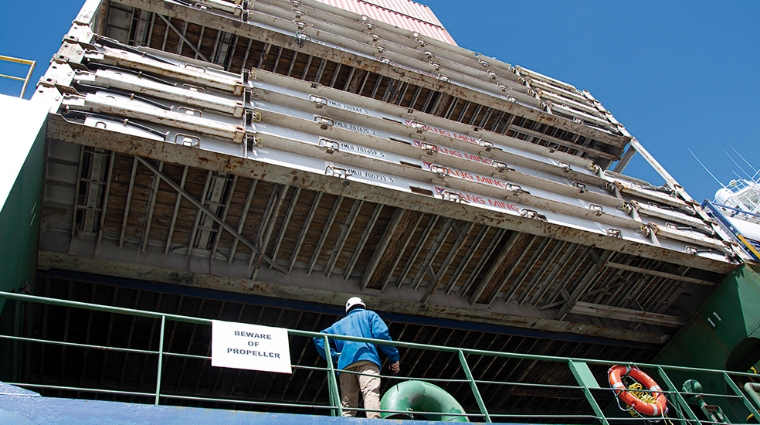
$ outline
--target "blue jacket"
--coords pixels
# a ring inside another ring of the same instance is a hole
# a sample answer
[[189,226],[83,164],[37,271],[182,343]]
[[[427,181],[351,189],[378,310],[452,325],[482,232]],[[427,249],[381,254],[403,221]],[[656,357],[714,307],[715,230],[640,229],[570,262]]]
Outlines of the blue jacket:
[[[326,334],[351,336],[386,340],[391,341],[388,328],[382,319],[374,311],[356,308],[345,317],[321,332]],[[342,369],[356,362],[364,360],[373,362],[381,369],[381,362],[375,344],[334,339],[330,339],[331,344],[329,348],[333,363],[337,365],[337,369]],[[395,347],[388,345],[379,345],[381,351],[388,357],[391,362],[399,361],[399,352]],[[321,357],[326,358],[323,338],[315,337],[313,341]]]

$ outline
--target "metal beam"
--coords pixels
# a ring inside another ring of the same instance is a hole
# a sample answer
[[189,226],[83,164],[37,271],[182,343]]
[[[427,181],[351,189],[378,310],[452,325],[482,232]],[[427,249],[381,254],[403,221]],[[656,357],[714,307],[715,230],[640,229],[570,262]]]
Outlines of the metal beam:
[[191,256],[198,228],[199,228],[201,220],[203,216],[203,209],[206,207],[202,204],[206,201],[206,198],[212,184],[214,171],[208,171],[206,174],[206,178],[201,195],[201,199],[203,202],[199,202],[200,207],[196,213],[196,215],[193,226],[190,233],[190,237],[188,241],[187,256],[189,257]]
[[[253,179],[250,185],[245,204],[242,210],[237,229],[237,233],[241,233],[244,226],[255,192],[256,188],[258,184],[258,180]],[[234,239],[230,248],[228,256],[228,263],[231,264],[234,259],[235,254],[237,250],[238,239]]]
[[545,293],[554,282],[556,277],[567,264],[567,263],[580,246],[572,243],[570,247],[566,248],[561,258],[556,262],[555,266],[546,278],[529,302],[531,305],[536,306]]
[[422,303],[426,303],[433,294],[434,294],[453,259],[458,252],[460,248],[469,238],[474,227],[473,223],[467,222],[464,229],[460,233],[438,270],[432,278],[428,289],[420,301]]
[[[261,243],[261,252],[265,253],[272,233],[276,224],[278,216],[287,195],[290,186],[286,185],[283,185],[279,195],[279,198],[270,219],[269,220],[269,224]],[[256,262],[256,271],[259,268],[262,260],[261,255]],[[255,279],[255,271],[251,279]]]
[[308,274],[311,274],[319,258],[322,249],[331,231],[335,219],[340,211],[344,198],[342,195],[336,201],[325,225],[321,233],[320,238],[316,246],[309,265],[308,268]]
[[308,215],[299,235],[297,242],[292,254],[288,269],[288,272],[292,271],[293,268],[296,262],[302,245],[317,209],[320,202],[323,194],[322,192],[318,192],[313,202]]
[[350,211],[345,223],[341,224],[341,232],[337,240],[326,265],[326,276],[329,278],[332,272],[346,242],[346,240],[354,225],[359,211],[365,201],[355,200]]
[[[279,199],[278,186],[280,185],[273,185],[272,189],[269,195],[266,206],[262,215],[255,237],[255,242],[258,249],[263,252],[265,248],[262,246],[263,242],[263,237],[273,217],[274,210]],[[256,258],[256,252],[253,252],[249,258],[248,263],[249,266],[253,265]],[[255,273],[255,266],[254,271]]]
[[[187,39],[183,32],[179,31],[169,20],[162,15],[158,14],[159,18],[164,21],[164,23],[180,37],[182,41],[188,45],[202,60],[206,62],[210,62],[198,49],[196,46]],[[177,53],[181,55],[181,51]]]
[[[138,165],[138,157],[134,157],[133,163],[127,197],[125,203],[125,207],[123,215],[122,225],[119,240],[119,247],[122,247],[123,245],[126,229],[130,207],[133,191],[135,178]],[[74,200],[75,210],[75,218],[76,216],[76,207],[77,199]],[[79,175],[77,177],[77,182],[78,184]],[[77,187],[79,186],[77,183]],[[81,157],[80,162],[81,164]]]
[[[532,269],[536,262],[541,256],[548,246],[551,239],[547,238],[544,238],[539,244],[532,256],[527,261],[527,265],[521,271],[517,278],[512,282],[509,290],[505,293],[504,298],[505,303],[509,302],[517,291],[528,274]],[[514,264],[519,264],[528,252],[534,241],[531,241],[530,245],[527,246],[521,254],[520,258]]]
[[344,276],[344,280],[346,280],[350,277],[354,267],[367,241],[369,236],[372,231],[377,220],[378,219],[383,208],[383,205],[376,205],[374,209],[371,217],[361,236],[358,245],[354,249],[352,256],[345,270]]
[[[208,215],[213,220],[217,222],[221,227],[254,251],[257,251],[255,245],[244,237],[233,228],[218,217],[213,214],[200,202],[193,197],[167,176],[160,172],[147,161],[140,157],[134,157],[139,161],[157,175],[168,184],[176,191],[187,199],[201,211]],[[273,262],[268,256],[264,255],[264,260],[271,264],[274,268],[283,273],[287,272],[281,267]]]
[[466,267],[473,258],[473,255],[491,227],[484,225],[481,226],[478,234],[473,243],[465,254],[462,261],[459,264],[457,268],[451,277],[445,288],[446,295],[449,295],[461,275]]
[[[182,198],[179,193],[177,195],[169,229],[167,240],[164,252],[166,256],[171,248],[171,243],[180,206]],[[184,166],[181,181],[179,187],[184,189],[185,182],[188,174],[189,168],[188,166]]]
[[109,194],[110,196],[111,182],[113,173],[113,169],[115,160],[115,152],[111,151],[109,157],[109,167],[107,173],[106,182],[106,186],[104,191],[102,204],[101,209],[101,214],[98,228],[96,246],[98,246],[101,244],[103,233],[103,229],[105,222],[105,218],[107,213]]
[[291,201],[280,229],[280,231],[272,253],[272,259],[276,262],[277,255],[283,240],[287,232],[288,227],[294,210],[298,202],[299,197],[302,189],[298,187],[291,199]]
[[[460,289],[460,295],[465,296],[467,292],[479,275],[487,260],[490,257],[500,241],[508,231],[504,229],[499,229],[493,237],[485,251],[482,255],[467,279]],[[470,304],[473,304],[477,300],[484,290],[488,282],[488,279],[484,278],[476,288],[470,299]]]
[[586,274],[582,281],[578,285],[561,308],[557,316],[557,320],[563,320],[570,311],[577,303],[579,299],[597,276],[605,267],[607,261],[612,256],[613,252],[609,251],[605,251],[600,258],[592,248],[589,252],[589,254],[595,261]]
[[[227,217],[233,197],[234,193],[239,177],[236,175],[234,175],[230,187],[227,191],[227,199],[225,200],[224,209],[221,219],[225,222]],[[213,261],[217,251],[219,243],[221,239],[222,231],[217,231],[214,236],[214,240],[212,245],[212,249],[209,258],[209,262]]]
[[[440,216],[436,215],[432,215],[429,220],[424,230],[411,255],[407,260],[405,267],[399,275],[396,283],[398,287],[401,287],[406,276],[410,271],[416,261],[418,256],[423,250],[428,239],[436,225]],[[390,273],[385,281],[388,282],[390,278]]]
[[[141,250],[145,251],[148,243],[149,235],[152,223],[156,200],[160,184],[160,179],[156,177],[152,183],[148,203],[146,214],[145,225],[142,236]],[[159,161],[158,171],[163,171],[164,161]]]
[[451,230],[452,226],[455,222],[453,218],[449,218],[445,222],[436,238],[433,242],[431,247],[429,248],[426,256],[420,264],[418,270],[410,285],[416,290],[417,290],[426,271],[437,255]]
[[388,225],[385,230],[381,240],[377,246],[372,257],[369,262],[364,272],[360,285],[362,291],[366,289],[376,270],[384,256],[388,251],[388,246],[393,240],[397,230],[401,223],[402,217],[406,212],[400,208],[395,210],[393,215]]
[[670,315],[661,314],[610,306],[583,302],[577,302],[569,311],[569,313],[586,315],[626,321],[638,323],[642,323],[670,327],[679,328],[685,325],[688,319],[686,319]]
[[675,274],[657,271],[633,266],[612,262],[608,262],[605,267],[634,272],[643,274],[665,278],[694,284],[710,286],[717,286],[717,282],[711,282],[706,280],[687,277]]
[[548,268],[564,247],[567,242],[561,241],[556,241],[555,246],[539,268],[534,274],[531,280],[523,291],[519,299],[519,304],[523,304],[528,298],[538,282]]

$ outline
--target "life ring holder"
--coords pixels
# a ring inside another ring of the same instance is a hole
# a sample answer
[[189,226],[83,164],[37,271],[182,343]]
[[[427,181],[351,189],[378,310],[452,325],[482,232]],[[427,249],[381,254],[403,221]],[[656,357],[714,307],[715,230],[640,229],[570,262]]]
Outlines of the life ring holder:
[[[608,380],[610,385],[614,390],[615,395],[618,400],[623,402],[638,414],[651,417],[656,416],[665,416],[668,410],[667,405],[667,399],[663,393],[661,387],[648,375],[637,367],[614,365],[608,370]],[[631,377],[643,385],[651,397],[646,397],[652,400],[652,402],[645,401],[635,395],[623,384],[622,379],[623,376]]]

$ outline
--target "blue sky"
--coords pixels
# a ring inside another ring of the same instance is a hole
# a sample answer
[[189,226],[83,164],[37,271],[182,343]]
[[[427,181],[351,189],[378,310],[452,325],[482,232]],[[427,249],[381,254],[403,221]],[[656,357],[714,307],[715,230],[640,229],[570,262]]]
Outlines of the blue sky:
[[[592,1],[526,0],[519,2],[496,0],[422,0],[430,6],[459,45],[514,65],[520,65],[590,91],[658,160],[687,190],[698,201],[712,197],[719,186],[688,152],[690,148],[724,184],[751,169],[732,149],[736,149],[753,167],[760,168],[760,121],[760,2],[754,1]],[[35,2],[6,2],[0,15],[0,54],[38,60],[34,81],[42,74],[83,2],[76,0],[40,0]],[[638,155],[626,170],[627,174],[661,185],[662,180]],[[21,86],[2,81],[0,93],[18,92]],[[24,73],[23,68],[0,66],[0,73]],[[739,164],[735,165],[724,152],[729,152]]]

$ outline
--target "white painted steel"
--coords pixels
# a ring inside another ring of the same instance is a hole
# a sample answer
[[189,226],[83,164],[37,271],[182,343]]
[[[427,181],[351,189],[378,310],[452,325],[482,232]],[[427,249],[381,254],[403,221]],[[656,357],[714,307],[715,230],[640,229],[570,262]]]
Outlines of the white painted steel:
[[194,115],[195,111],[188,109],[184,113],[161,109],[136,99],[109,93],[101,93],[89,93],[83,96],[71,95],[64,96],[63,106],[71,110],[110,114],[157,123],[161,123],[179,128],[198,132],[224,138],[236,143],[242,143],[245,137],[245,129],[240,125],[226,124],[213,119],[208,119],[198,115]]
[[683,209],[688,211],[690,208],[685,202],[677,198],[664,193],[658,192],[654,190],[646,189],[641,185],[637,183],[621,181],[617,180],[612,183],[621,193],[638,197]]
[[[388,40],[404,46],[430,50],[439,58],[444,58],[456,64],[470,64],[476,69],[486,67],[490,70],[496,72],[500,77],[516,82],[517,78],[511,70],[511,65],[493,58],[486,57],[477,53],[430,37],[423,33],[405,30],[382,22],[372,22],[372,29],[368,28],[366,21],[363,21],[361,15],[349,11],[332,8],[326,8],[316,1],[303,0],[297,8],[292,9],[289,4],[274,0],[259,0],[254,3],[254,10],[264,7],[273,7],[302,14],[301,17],[308,16],[314,19],[334,24],[370,35],[377,34],[381,40]],[[488,64],[482,65],[483,60]],[[261,9],[265,11],[272,9]]]
[[236,117],[241,117],[243,113],[243,104],[241,95],[234,99],[226,99],[218,94],[214,95],[205,93],[206,88],[185,84],[179,87],[161,83],[130,73],[107,69],[101,69],[94,72],[76,71],[74,80],[79,84],[86,84],[131,91],[137,94],[144,94],[172,101],[214,110],[232,115]]
[[[256,89],[255,93],[262,92],[260,98],[270,100],[311,110],[314,105],[303,107],[306,93],[313,93],[330,101],[325,106],[336,109],[331,113],[342,114],[342,109],[381,119],[392,118],[402,122],[422,122],[424,131],[439,134],[451,133],[458,140],[479,140],[485,138],[494,143],[503,144],[507,151],[513,151],[522,156],[543,162],[555,164],[560,161],[572,164],[584,170],[593,169],[593,161],[542,146],[526,142],[507,136],[483,130],[475,133],[472,126],[416,111],[410,111],[405,108],[377,101],[361,96],[322,86],[315,88],[310,83],[264,71],[258,71],[254,79],[250,84]],[[591,170],[586,173],[593,175]]]
[[[324,43],[328,46],[352,52],[361,52],[362,56],[370,57],[377,61],[382,62],[441,80],[453,83],[453,84],[503,99],[507,99],[496,84],[487,79],[473,77],[452,69],[443,74],[427,61],[419,58],[411,57],[381,45],[373,45],[356,40],[354,33],[338,26],[328,29],[317,28],[306,25],[300,25],[292,20],[262,13],[254,13],[253,21],[265,26],[278,29],[285,33],[292,32],[294,37],[298,34],[308,37],[309,41]],[[510,93],[523,105],[535,109],[541,109],[537,98],[515,91]]]
[[[518,93],[528,96],[523,101],[529,99],[528,89],[516,81],[514,73],[504,70],[497,74],[492,70],[475,61],[463,61],[464,57],[459,57],[460,61],[451,60],[445,57],[440,57],[420,44],[419,41],[390,33],[367,29],[366,25],[343,19],[324,20],[326,13],[322,11],[318,13],[312,12],[312,16],[301,13],[301,8],[296,9],[280,7],[260,2],[254,2],[254,10],[286,20],[295,17],[295,22],[302,22],[305,28],[309,28],[322,34],[327,32],[339,35],[353,40],[362,41],[371,46],[380,46],[386,51],[392,52],[410,58],[422,60],[428,64],[419,66],[428,73],[445,73],[447,69],[476,79],[490,80],[493,85],[503,84],[509,87],[513,94]],[[489,79],[488,72],[494,73],[498,80]],[[426,53],[433,55],[427,57]]]
[[102,46],[98,51],[92,50],[85,53],[86,58],[91,61],[135,69],[154,73],[160,75],[168,75],[193,84],[210,87],[230,92],[241,96],[243,87],[240,76],[222,71],[217,70],[212,67],[204,67],[196,66],[186,62],[181,64],[172,63],[168,60],[160,61],[147,56],[141,55],[123,50]]
[[679,211],[675,210],[666,209],[653,204],[642,203],[637,201],[630,201],[631,206],[640,214],[653,217],[657,217],[691,226],[702,228],[707,231],[711,231],[711,228],[705,224],[705,222],[694,216],[690,216]]
[[675,229],[669,226],[663,226],[650,223],[649,225],[654,233],[661,238],[663,237],[684,242],[691,243],[696,245],[708,247],[723,252],[728,252],[729,250],[727,246],[720,241],[706,236],[700,233],[692,231]]
[[235,16],[241,16],[243,11],[240,0],[235,3],[223,0],[194,0],[196,4],[214,9],[223,11],[231,14]]

